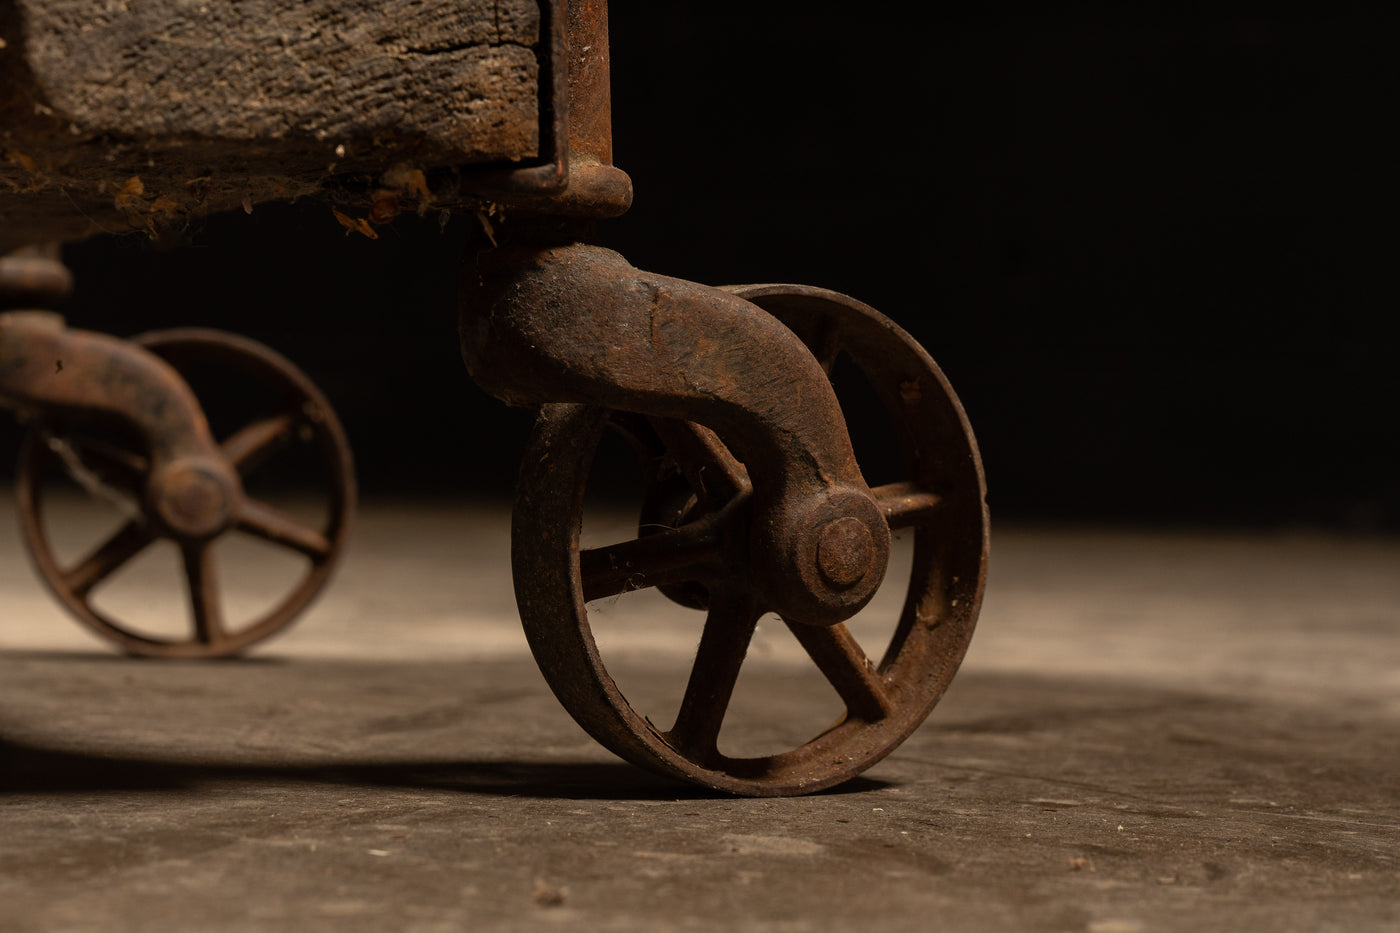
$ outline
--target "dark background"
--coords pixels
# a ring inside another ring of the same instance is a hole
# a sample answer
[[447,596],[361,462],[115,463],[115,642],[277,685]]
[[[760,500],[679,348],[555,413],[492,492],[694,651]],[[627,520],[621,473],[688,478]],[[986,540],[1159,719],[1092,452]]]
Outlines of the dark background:
[[[1298,18],[1225,4],[1168,17],[1070,6],[979,14],[906,13],[904,5],[769,2],[672,5],[635,1],[612,4],[615,159],[635,180],[635,209],[601,227],[600,238],[642,268],[708,283],[792,280],[844,290],[891,315],[928,347],[958,390],[980,439],[996,518],[1400,531],[1400,378],[1395,369],[1397,157],[1393,150],[1397,17],[1356,5]],[[473,221],[401,218],[377,241],[345,236],[325,205],[305,203],[204,220],[173,249],[137,237],[98,239],[67,250],[80,287],[65,309],[72,324],[126,335],[153,326],[197,324],[228,328],[274,345],[305,368],[338,406],[355,448],[365,494],[508,495],[530,416],[489,399],[467,379],[456,346],[455,272],[462,252],[482,245]]]

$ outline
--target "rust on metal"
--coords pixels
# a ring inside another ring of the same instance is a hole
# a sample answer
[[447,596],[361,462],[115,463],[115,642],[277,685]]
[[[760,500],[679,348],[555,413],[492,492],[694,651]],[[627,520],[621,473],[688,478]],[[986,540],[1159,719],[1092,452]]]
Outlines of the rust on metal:
[[630,177],[612,164],[611,109],[607,0],[554,0],[541,6],[550,42],[549,52],[541,61],[541,87],[553,93],[541,107],[544,157],[540,166],[503,171],[483,170],[464,174],[464,189],[530,213],[600,219],[619,216],[629,210],[633,195]]
[[[985,489],[977,449],[961,407],[933,361],[907,334],[868,307],[837,293],[797,286],[758,286],[728,293],[786,325],[790,346],[763,345],[772,354],[806,350],[810,366],[826,381],[816,356],[845,354],[869,380],[901,445],[905,479],[870,489],[879,525],[850,514],[806,521],[801,530],[815,540],[814,576],[828,589],[865,585],[873,538],[903,527],[914,535],[913,567],[893,634],[881,653],[868,654],[843,623],[815,625],[789,615],[772,580],[774,558],[755,553],[770,537],[755,533],[767,519],[758,504],[764,485],[807,475],[791,447],[753,442],[746,419],[773,422],[773,398],[805,397],[811,386],[758,398],[757,410],[715,419],[716,404],[675,396],[678,384],[727,393],[723,406],[754,403],[733,386],[763,382],[770,370],[742,371],[744,337],[753,322],[724,333],[722,348],[688,336],[711,360],[652,359],[649,371],[620,373],[614,389],[604,367],[632,355],[613,351],[627,336],[610,320],[611,345],[581,344],[569,375],[542,377],[550,392],[570,391],[573,402],[544,405],[526,452],[517,492],[513,539],[517,602],[532,651],[557,697],[590,734],[629,762],[730,793],[768,796],[809,793],[856,776],[894,749],[921,723],[950,683],[972,636],[985,580],[987,536]],[[720,736],[757,618],[770,610],[782,616],[792,636],[845,704],[845,716],[836,725],[786,751],[753,758],[734,758],[720,751]],[[668,728],[662,711],[636,709],[618,689],[590,629],[588,602],[655,587],[679,604],[704,611],[707,618],[680,707]],[[620,429],[637,452],[649,480],[635,540],[581,551],[579,531],[594,449],[606,428]],[[813,419],[805,430],[845,433],[841,422],[823,426]],[[715,378],[725,359],[735,367],[727,380]],[[507,377],[493,368],[489,386]],[[814,580],[788,569],[805,586]]]
[[67,413],[99,412],[136,428],[151,452],[153,476],[180,461],[212,462],[218,458],[217,447],[198,402],[186,384],[170,366],[134,344],[107,335],[67,329],[60,318],[46,313],[11,312],[0,316],[0,399],[10,406],[28,410]]
[[[627,760],[675,777],[741,794],[782,795],[812,792],[859,774],[894,748],[922,722],[955,674],[975,625],[986,572],[987,518],[981,460],[961,406],[929,355],[893,323],[854,299],[819,289],[782,285],[717,289],[637,270],[618,254],[588,244],[589,233],[562,223],[504,230],[506,246],[472,257],[463,280],[461,344],[468,371],[482,387],[507,403],[542,407],[518,480],[512,550],[518,607],[532,651],[556,696],[590,734]],[[719,737],[758,618],[774,611],[846,705],[842,721],[785,753],[741,760],[720,752]],[[679,605],[707,614],[679,711],[668,729],[631,705],[614,683],[590,630],[588,602],[654,588]],[[558,165],[570,174],[568,193],[550,190],[541,213],[600,217],[631,200],[611,164],[605,2],[568,0],[568,117]],[[605,429],[618,429],[642,461],[646,483],[635,540],[581,551],[581,515],[595,448]],[[839,355],[850,358],[874,387],[901,445],[906,478],[871,489],[856,459],[830,375]],[[869,603],[885,578],[893,528],[915,535],[914,567],[894,635],[880,656],[867,656],[844,623]],[[627,197],[608,196],[592,175],[606,179]]]
[[[559,247],[503,249],[480,259],[465,282],[462,348],[469,372],[484,389],[517,404],[575,400],[648,415],[699,422],[720,435],[753,478],[754,497],[748,560],[772,607],[794,622],[829,626],[850,617],[869,601],[883,578],[891,540],[879,507],[860,474],[834,392],[817,361],[780,321],[730,292],[639,271],[611,250],[580,244]],[[837,583],[820,569],[823,562],[836,569]]]
[[[325,586],[343,550],[356,495],[349,446],[328,402],[303,373],[275,353],[251,341],[215,331],[192,329],[158,332],[131,341],[67,328],[59,316],[44,312],[0,313],[0,403],[24,412],[30,420],[16,484],[23,535],[42,580],[78,620],[131,653],[159,657],[209,658],[233,655],[281,630],[303,611]],[[193,628],[188,639],[158,639],[100,611],[91,600],[94,591],[160,538],[175,542],[182,557]],[[224,616],[214,556],[214,542],[233,531],[261,538],[307,559],[307,571],[284,598],[258,618],[233,628]],[[247,494],[243,477],[304,430],[309,431],[318,452],[328,499],[327,520],[321,528],[308,525]],[[220,442],[212,436],[204,412],[182,375],[165,357],[196,360],[201,367],[221,360],[249,378],[278,386],[290,407],[249,423]],[[64,566],[53,551],[43,520],[46,476],[60,467],[98,496],[112,500],[127,514],[127,521],[75,564]],[[131,447],[112,444],[96,427],[118,424],[140,440]]]

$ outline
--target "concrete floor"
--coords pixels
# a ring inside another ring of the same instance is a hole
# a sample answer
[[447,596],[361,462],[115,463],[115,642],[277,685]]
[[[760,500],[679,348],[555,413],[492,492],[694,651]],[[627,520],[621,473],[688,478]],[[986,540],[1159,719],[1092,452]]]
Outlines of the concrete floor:
[[[1400,541],[1296,535],[1239,535],[998,528],[983,619],[962,672],[923,728],[865,777],[837,791],[797,800],[741,800],[696,791],[619,763],[567,718],[532,663],[515,617],[507,560],[508,513],[496,506],[373,504],[363,510],[348,562],[324,598],[297,625],[241,662],[204,664],[123,660],[65,616],[33,577],[13,531],[0,539],[0,930],[672,930],[1266,931],[1400,931]],[[757,741],[827,703],[780,630],[759,635],[736,700],[736,742]],[[666,703],[694,645],[681,625],[656,607],[610,618],[619,681],[637,706]],[[254,606],[270,579],[250,555],[225,570],[232,602]],[[162,609],[139,573],[132,603],[158,619]]]

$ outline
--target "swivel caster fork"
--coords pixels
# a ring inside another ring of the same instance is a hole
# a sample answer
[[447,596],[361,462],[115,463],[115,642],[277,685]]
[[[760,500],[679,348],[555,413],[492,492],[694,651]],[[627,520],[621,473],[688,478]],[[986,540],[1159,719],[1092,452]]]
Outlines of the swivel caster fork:
[[[536,254],[490,281],[463,315],[464,355],[476,379],[509,401],[544,401],[520,474],[513,530],[513,558],[518,606],[532,651],[556,695],[584,729],[622,758],[668,775],[734,793],[769,796],[810,793],[857,776],[895,748],[922,722],[950,683],[973,632],[985,576],[987,518],[979,457],[963,411],[936,365],[908,335],[869,307],[834,292],[798,286],[758,286],[719,290],[641,273],[607,251],[575,246]],[[786,751],[754,757],[727,756],[718,741],[758,618],[774,611],[845,706],[840,721]],[[650,587],[707,616],[679,710],[638,710],[618,688],[592,631],[590,602],[619,600]],[[636,539],[597,549],[579,549],[583,508],[595,447],[610,427],[627,435],[651,475]],[[841,356],[863,372],[900,442],[902,479],[870,489],[856,463],[828,372]],[[913,564],[899,616],[882,654],[867,655],[844,622],[869,603],[882,582],[891,529],[910,529],[914,539]]]
[[[46,311],[18,310],[0,313],[0,403],[17,410],[29,424],[15,483],[23,538],[41,579],[79,622],[131,654],[165,658],[214,658],[235,655],[286,628],[325,587],[343,551],[356,496],[349,444],[328,401],[303,373],[275,352],[250,340],[218,331],[189,328],[150,333],[129,341],[67,328],[60,316]],[[153,632],[146,619],[119,617],[93,597],[161,539],[175,544],[190,624],[183,636]],[[249,620],[229,618],[215,548],[235,534],[265,541],[295,569],[295,579]],[[45,517],[55,478],[64,474],[99,499],[108,500],[124,517],[117,527],[75,559],[61,557]],[[299,479],[321,499],[319,518],[293,517],[246,489],[246,480],[299,450],[305,451]],[[38,301],[55,298],[69,283],[56,256],[8,257],[0,272],[0,297]],[[218,441],[190,381],[207,390],[220,377],[239,385],[233,396],[250,403]]]

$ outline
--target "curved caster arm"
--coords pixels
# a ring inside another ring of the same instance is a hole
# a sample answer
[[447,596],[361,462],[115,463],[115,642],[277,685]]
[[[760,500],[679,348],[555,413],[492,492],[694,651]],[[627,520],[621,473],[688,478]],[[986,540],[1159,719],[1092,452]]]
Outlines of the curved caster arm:
[[162,465],[184,457],[212,454],[217,449],[197,400],[172,367],[132,343],[104,334],[68,329],[60,315],[41,311],[17,311],[0,315],[0,401],[21,409],[56,411],[99,411],[127,422],[138,430]]
[[[836,397],[817,359],[788,328],[757,305],[734,293],[637,270],[615,251],[573,243],[563,247],[503,249],[483,256],[466,274],[461,332],[463,353],[470,374],[485,390],[510,403],[578,402],[702,425],[721,437],[746,470],[752,484],[752,513],[743,564],[770,607],[794,623],[823,626],[838,624],[866,605],[881,583],[889,556],[890,536],[879,505],[860,474]],[[703,471],[716,483],[728,472],[722,456]]]

